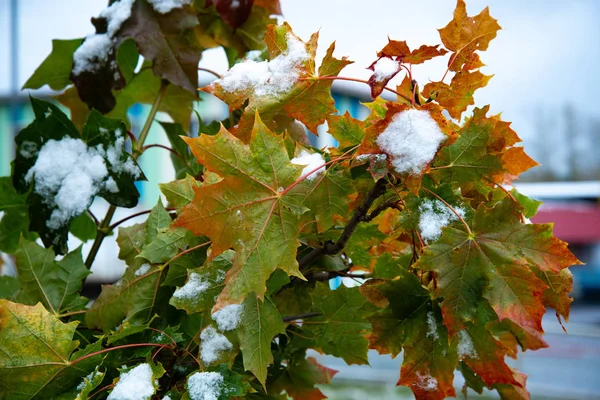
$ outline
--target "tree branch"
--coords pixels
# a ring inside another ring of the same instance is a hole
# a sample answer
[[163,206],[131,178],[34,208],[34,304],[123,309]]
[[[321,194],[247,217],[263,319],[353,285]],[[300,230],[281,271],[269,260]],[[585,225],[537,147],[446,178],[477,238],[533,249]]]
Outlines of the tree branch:
[[362,204],[359,205],[342,233],[336,242],[328,242],[322,247],[316,248],[299,260],[299,267],[301,270],[312,264],[316,260],[323,255],[331,255],[339,253],[346,245],[351,236],[354,232],[359,223],[363,221],[374,201],[384,193],[387,182],[382,178],[376,182],[376,183],[366,196]]

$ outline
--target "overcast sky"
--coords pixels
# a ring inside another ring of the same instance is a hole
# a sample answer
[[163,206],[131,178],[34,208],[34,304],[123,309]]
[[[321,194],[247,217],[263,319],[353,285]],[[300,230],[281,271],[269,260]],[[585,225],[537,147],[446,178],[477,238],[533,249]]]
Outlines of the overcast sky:
[[[597,40],[600,36],[600,0],[467,0],[468,14],[474,15],[487,5],[503,29],[481,57],[485,64],[484,73],[495,75],[486,88],[477,91],[476,100],[480,105],[492,103],[492,112],[503,112],[503,119],[513,121],[516,130],[527,131],[532,129],[530,114],[536,107],[562,106],[565,102],[575,104],[581,112],[600,117],[600,109],[595,98],[600,89],[599,69],[600,51]],[[375,54],[387,41],[387,36],[399,40],[407,40],[410,47],[440,43],[437,28],[443,27],[451,18],[455,3],[451,0],[372,0],[366,1],[344,0],[281,0],[286,19],[297,34],[306,39],[315,31],[320,30],[320,58],[332,40],[336,42],[336,55],[345,55],[356,62],[344,70],[341,75],[368,78],[370,72],[364,69],[375,59]],[[19,74],[20,86],[50,52],[52,38],[66,39],[80,37],[93,32],[90,17],[98,14],[107,4],[107,0],[19,0]],[[0,94],[6,94],[10,87],[9,36],[10,0],[0,0],[0,66]],[[429,80],[439,80],[445,69],[445,60],[440,59],[422,67],[415,67],[415,76],[422,86]],[[212,51],[202,62],[205,66],[223,71],[226,66],[224,56],[219,52]],[[368,89],[359,85],[358,90]]]

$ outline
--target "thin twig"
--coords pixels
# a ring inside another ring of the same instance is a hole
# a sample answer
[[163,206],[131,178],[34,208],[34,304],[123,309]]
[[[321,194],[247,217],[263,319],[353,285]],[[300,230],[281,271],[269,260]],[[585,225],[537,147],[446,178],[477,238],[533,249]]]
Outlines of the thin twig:
[[97,227],[100,223],[99,221],[92,211],[88,209],[87,211],[88,215],[92,218],[96,225]]
[[159,144],[151,144],[142,147],[141,151],[144,152],[148,149],[153,148],[160,148],[166,150],[170,152],[176,156],[185,164],[189,167],[189,166],[183,156],[173,149],[167,146],[166,146]]
[[[123,223],[133,218],[152,212],[152,210],[145,210],[128,216],[110,225],[109,230],[113,230],[118,226]],[[173,208],[165,208],[165,210],[170,211],[175,211],[175,209]]]
[[299,315],[286,316],[282,317],[283,322],[289,322],[302,319],[314,317],[321,316],[322,314],[315,312],[307,312],[309,313],[297,314]]
[[199,72],[200,71],[203,71],[211,74],[215,76],[219,79],[221,79],[222,76],[216,72],[210,69],[205,68],[201,67],[198,67]]

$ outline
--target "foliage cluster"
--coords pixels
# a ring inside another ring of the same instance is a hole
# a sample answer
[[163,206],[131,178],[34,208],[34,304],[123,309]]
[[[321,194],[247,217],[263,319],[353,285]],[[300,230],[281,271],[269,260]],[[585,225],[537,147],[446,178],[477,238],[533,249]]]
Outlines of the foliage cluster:
[[[101,399],[141,398],[186,399],[324,399],[316,385],[328,383],[335,373],[307,355],[308,349],[342,358],[347,364],[368,364],[367,349],[404,358],[398,384],[410,387],[418,399],[440,399],[456,395],[453,380],[456,369],[465,377],[465,389],[496,389],[503,398],[528,398],[525,375],[504,363],[520,351],[546,348],[541,322],[547,307],[555,309],[558,318],[568,319],[572,279],[568,267],[579,262],[553,233],[551,224],[530,224],[539,203],[505,187],[536,163],[525,154],[510,124],[489,113],[489,106],[478,108],[464,122],[460,117],[474,103],[473,93],[492,78],[481,73],[481,55],[500,28],[487,9],[471,18],[463,0],[459,0],[452,21],[439,31],[442,44],[410,50],[405,41],[390,40],[372,65],[370,115],[364,120],[337,114],[330,86],[350,60],[335,58],[333,43],[316,68],[317,33],[304,43],[286,23],[278,25],[272,15],[281,13],[277,0],[204,1],[116,0],[93,22],[97,32],[84,40],[54,40],[53,50],[24,86],[32,90],[45,85],[62,93],[55,98],[70,110],[70,117],[50,102],[31,98],[36,119],[16,136],[17,149],[11,177],[0,178],[0,251],[15,254],[17,277],[0,276],[0,399]],[[120,281],[104,287],[95,302],[83,297],[80,291],[104,239],[116,231],[122,221],[112,222],[116,207],[134,207],[139,196],[134,182],[145,178],[135,161],[151,146],[144,143],[157,112],[167,113],[173,122],[162,122],[178,179],[160,186],[168,205],[157,202],[144,223],[118,228],[119,257],[129,265]],[[230,118],[189,132],[193,103],[198,100],[198,63],[204,49],[223,46],[233,69],[203,89],[229,104]],[[44,151],[58,143],[79,145],[79,157],[89,157],[105,167],[103,175],[64,175],[54,187],[43,172]],[[412,67],[445,55],[450,61],[442,79],[420,87],[412,77]],[[126,112],[135,103],[152,104],[146,124],[137,135],[131,133]],[[324,150],[311,147],[304,128],[314,133],[323,122],[340,145]],[[69,209],[61,193],[70,178],[89,186],[88,195],[67,197],[79,203]],[[87,210],[96,195],[112,204],[100,221]],[[69,233],[93,244],[85,262],[81,250],[66,247]],[[330,288],[327,281],[335,277],[358,281],[359,286]],[[393,89],[386,86],[398,72],[406,75],[401,84]],[[396,94],[393,101],[379,97],[384,90]]]

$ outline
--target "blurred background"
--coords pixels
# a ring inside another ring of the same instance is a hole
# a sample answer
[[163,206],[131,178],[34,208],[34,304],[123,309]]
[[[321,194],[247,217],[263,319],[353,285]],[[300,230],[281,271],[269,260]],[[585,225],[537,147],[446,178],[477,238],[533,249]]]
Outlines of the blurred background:
[[[543,322],[550,348],[526,354],[512,364],[529,375],[528,385],[533,398],[572,399],[600,399],[600,154],[600,107],[594,96],[600,92],[598,65],[600,58],[600,0],[467,0],[468,13],[473,16],[487,5],[503,29],[481,57],[486,66],[481,72],[495,75],[489,84],[475,95],[476,105],[491,104],[492,114],[501,113],[523,139],[527,152],[543,165],[524,174],[516,184],[517,190],[545,202],[533,223],[555,222],[555,235],[569,242],[574,253],[587,264],[572,269],[575,276],[574,305],[566,336],[550,310]],[[408,1],[404,0],[372,0],[368,2],[353,0],[281,0],[284,16],[297,34],[305,40],[314,32],[320,31],[320,49],[316,57],[320,59],[331,42],[336,41],[336,56],[347,56],[355,62],[344,70],[340,75],[366,79],[371,75],[366,69],[376,58],[376,52],[387,43],[387,38],[406,40],[411,47],[441,43],[436,29],[445,26],[452,17],[455,2],[451,0]],[[0,176],[10,175],[10,163],[14,156],[13,136],[33,119],[27,96],[49,97],[55,94],[46,87],[34,92],[20,92],[21,86],[51,51],[51,39],[82,38],[95,31],[89,20],[107,6],[107,0],[0,0]],[[402,357],[393,360],[373,354],[370,367],[348,367],[335,358],[321,357],[329,366],[340,370],[332,388],[323,388],[334,399],[377,399],[412,398],[410,391],[394,387]],[[153,207],[159,196],[156,184],[174,178],[168,154],[156,150],[145,153],[139,162],[150,181],[138,185],[142,195],[139,211]],[[116,258],[118,250],[113,241],[106,240],[93,274],[88,281],[91,289],[118,279],[125,266]],[[370,101],[368,86],[339,81],[334,84],[335,98],[340,112],[348,110],[356,117],[364,117],[367,111],[359,102]],[[195,107],[204,122],[223,119],[228,107],[208,94]],[[440,80],[447,60],[442,57],[412,69],[421,87],[431,80]],[[221,50],[207,50],[200,65],[218,72],[226,71],[228,61]],[[128,111],[133,131],[138,133],[149,109],[139,104]],[[155,124],[148,142],[168,144],[160,127]],[[331,144],[326,134],[314,139],[317,146]],[[99,201],[92,206],[101,216],[107,204]],[[213,78],[200,72],[200,82],[205,85]],[[115,220],[134,212],[129,210],[115,216]]]

